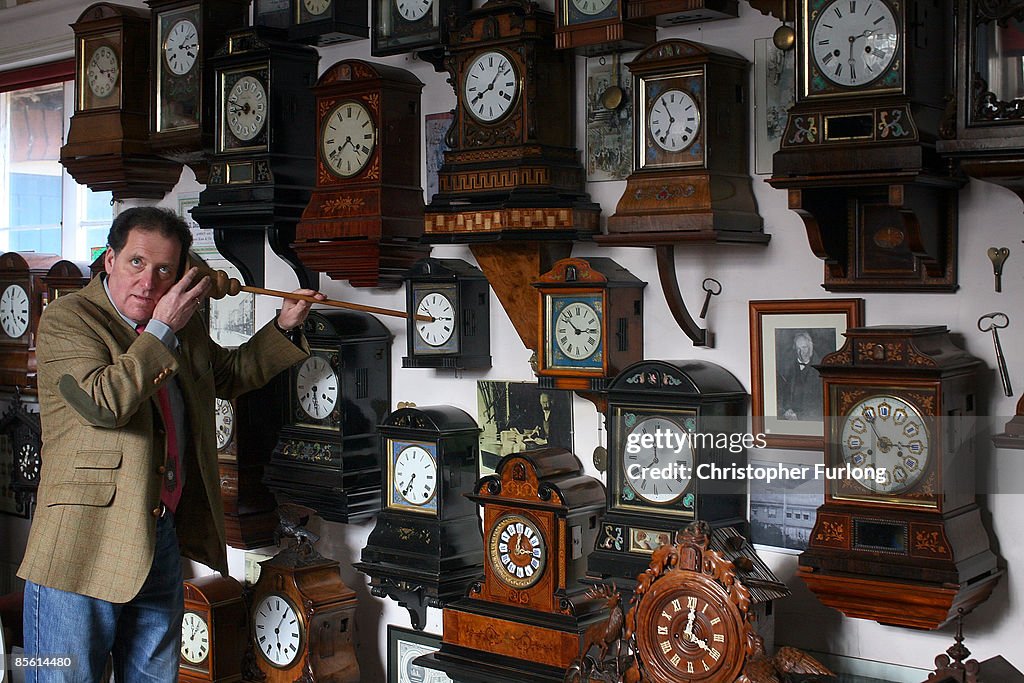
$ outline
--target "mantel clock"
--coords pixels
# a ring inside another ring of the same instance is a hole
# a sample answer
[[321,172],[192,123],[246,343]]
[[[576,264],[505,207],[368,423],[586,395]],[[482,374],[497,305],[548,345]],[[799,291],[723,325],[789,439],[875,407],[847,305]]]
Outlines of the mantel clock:
[[622,590],[632,590],[637,576],[648,566],[653,552],[663,543],[670,543],[676,530],[695,519],[707,522],[712,528],[731,526],[746,532],[747,495],[746,481],[699,476],[698,469],[746,467],[749,443],[743,444],[749,398],[741,383],[729,372],[716,364],[699,360],[675,361],[645,360],[623,369],[607,388],[607,422],[609,426],[607,510],[600,521],[595,547],[588,560],[588,574],[598,581],[613,582]]
[[58,255],[29,252],[17,252],[11,251],[0,256],[0,352],[0,386],[19,387],[30,392],[35,392],[36,376],[36,332],[46,297],[46,287],[44,279],[52,266],[60,260]]
[[528,0],[489,0],[483,6],[467,13],[459,29],[450,35],[449,53],[444,62],[457,96],[455,120],[448,136],[449,150],[444,153],[444,163],[439,172],[439,191],[426,209],[425,224],[427,239],[434,242],[465,242],[502,239],[571,239],[597,231],[600,209],[585,192],[585,176],[576,147],[573,112],[575,96],[574,55],[553,49],[554,16]]
[[242,680],[242,662],[247,640],[247,618],[242,585],[233,577],[215,574],[184,581],[184,615],[182,621],[179,678],[186,683],[235,683]]
[[87,285],[92,276],[89,263],[84,261],[74,261],[62,259],[53,264],[42,278],[45,287],[44,306],[63,295],[82,288]]
[[[486,277],[478,268],[460,259],[440,259],[428,258],[417,262],[405,275],[407,309],[410,313],[407,323],[408,356],[403,359],[403,367],[428,367],[450,369],[482,369],[491,367],[490,342],[490,291]],[[411,313],[431,317],[432,321],[417,320]]]
[[495,474],[479,479],[470,498],[483,508],[484,579],[471,587],[466,597],[446,605],[443,611],[444,634],[441,649],[416,663],[447,673],[453,680],[480,682],[502,680],[561,681],[570,662],[581,654],[587,627],[607,618],[605,603],[585,597],[586,586],[579,582],[585,572],[586,556],[594,540],[597,516],[604,504],[604,488],[598,480],[584,474],[581,464],[571,452],[558,448],[548,448],[503,457]]
[[154,153],[149,138],[150,98],[149,94],[150,10],[102,2],[90,5],[72,26],[75,36],[75,107],[65,143],[60,149],[60,161],[77,183],[85,185],[95,192],[111,191],[115,201],[130,198],[162,198],[178,181],[181,171],[180,162],[162,158]]
[[315,509],[320,517],[330,521],[345,522],[363,520],[375,514],[379,508],[381,479],[380,450],[376,429],[390,407],[390,351],[392,338],[386,327],[370,314],[352,311],[324,312],[314,309],[306,320],[304,331],[312,354],[289,371],[287,385],[287,414],[269,463],[264,469],[264,481],[278,496]]
[[789,205],[804,221],[812,251],[825,262],[825,288],[831,291],[954,291],[957,287],[957,191],[966,181],[960,173],[933,153],[949,84],[950,11],[941,0],[882,0],[850,6],[848,0],[799,0],[798,9],[796,70],[797,103],[791,108],[779,151],[774,155],[771,185],[788,190]]
[[627,19],[627,10],[634,0],[556,0],[555,6],[557,22],[555,33],[555,44],[557,49],[574,49],[578,54],[597,55],[633,50],[646,47],[656,42],[656,26],[651,18]]
[[818,369],[823,380],[826,422],[825,458],[830,474],[807,549],[800,557],[800,575],[821,601],[851,617],[872,619],[884,624],[935,629],[987,599],[1001,574],[976,502],[974,423],[978,401],[977,377],[980,361],[954,345],[946,327],[880,327],[851,328],[844,347],[824,358]]
[[301,286],[315,288],[319,278],[305,269],[290,246],[295,236],[295,227],[309,198],[314,176],[314,102],[310,87],[315,81],[319,55],[315,49],[285,41],[280,31],[258,26],[230,32],[224,45],[206,61],[214,82],[215,114],[212,122],[214,134],[208,182],[191,214],[202,228],[213,229],[217,250],[240,270],[245,282],[260,287],[264,276],[265,243],[294,269]]
[[399,285],[405,271],[417,260],[429,255],[430,247],[419,242],[423,234],[423,192],[420,186],[421,164],[421,131],[420,100],[423,84],[405,69],[353,59],[337,62],[321,75],[314,90],[316,97],[316,185],[297,228],[294,249],[306,267],[359,287]]
[[320,46],[367,38],[369,34],[367,22],[368,15],[367,2],[347,0],[292,0],[292,19],[288,31],[289,40]]
[[460,409],[449,406],[403,407],[387,416],[378,428],[386,470],[381,491],[381,510],[355,568],[371,576],[371,594],[393,599],[409,610],[412,626],[421,630],[426,624],[427,607],[440,608],[452,600],[462,597],[483,570],[483,545],[477,508],[465,495],[473,492],[479,457],[479,430],[473,418]]

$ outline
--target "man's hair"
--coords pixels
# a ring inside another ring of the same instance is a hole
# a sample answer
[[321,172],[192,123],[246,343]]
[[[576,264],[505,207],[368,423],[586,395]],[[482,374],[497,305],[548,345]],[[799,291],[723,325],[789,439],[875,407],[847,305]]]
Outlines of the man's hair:
[[182,247],[177,275],[178,279],[184,274],[188,261],[188,253],[192,243],[192,234],[186,221],[169,209],[156,207],[135,207],[122,212],[114,219],[107,237],[107,244],[117,255],[126,244],[130,231],[158,232],[163,237],[176,240]]
[[795,334],[793,341],[795,345],[800,339],[803,339],[813,346],[813,340],[811,336],[808,332],[804,331],[800,331]]

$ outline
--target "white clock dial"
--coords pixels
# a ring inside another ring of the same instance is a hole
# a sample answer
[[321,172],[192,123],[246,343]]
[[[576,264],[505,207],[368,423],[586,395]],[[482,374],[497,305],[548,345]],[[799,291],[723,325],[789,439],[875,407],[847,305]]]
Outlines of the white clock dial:
[[232,87],[226,99],[224,115],[231,133],[238,139],[242,141],[249,141],[256,137],[266,124],[267,108],[267,98],[265,89],[262,83],[252,76],[242,76]]
[[119,61],[117,55],[111,47],[104,45],[97,48],[93,53],[89,61],[86,72],[88,82],[90,89],[96,97],[105,97],[111,94],[118,80],[119,74]]
[[200,614],[190,611],[186,611],[182,620],[181,635],[181,657],[190,664],[200,664],[207,659],[210,649],[210,635],[208,625]]
[[189,72],[195,64],[198,56],[199,48],[198,30],[192,21],[188,19],[181,19],[172,26],[164,42],[163,49],[164,60],[171,72],[177,75],[183,75]]
[[30,444],[26,443],[21,445],[16,458],[18,465],[20,475],[23,480],[29,482],[35,482],[40,475],[41,461],[39,453],[36,447]]
[[303,362],[296,374],[295,385],[295,390],[300,406],[309,416],[322,421],[329,416],[337,405],[339,390],[339,384],[337,376],[330,364],[325,358],[317,355],[312,355]]
[[525,589],[535,584],[543,575],[547,560],[547,551],[543,536],[537,526],[524,516],[516,514],[507,514],[496,521],[489,536],[488,545],[488,558],[496,576],[509,585],[518,589]]
[[353,101],[345,101],[335,106],[324,119],[321,141],[321,153],[324,163],[335,173],[344,178],[352,177],[361,171],[367,164],[375,147],[376,139],[376,129],[370,111],[361,103]]
[[433,5],[433,0],[394,0],[399,15],[407,21],[414,22],[423,18],[431,9]]
[[451,339],[455,331],[454,308],[448,297],[439,292],[431,292],[422,298],[416,309],[416,314],[432,317],[433,321],[416,320],[415,327],[418,335],[428,344],[432,346],[441,346]]
[[580,302],[575,302],[567,305],[560,311],[554,323],[554,332],[557,346],[569,359],[580,360],[590,357],[597,349],[601,339],[601,321],[599,315],[590,305]]
[[882,476],[855,479],[858,483],[874,493],[887,494],[900,494],[912,488],[925,474],[930,456],[930,440],[927,425],[916,407],[898,397],[879,394],[860,401],[847,414],[842,425],[840,449],[844,463],[853,468],[872,468],[883,472]]
[[393,478],[393,485],[401,498],[416,506],[422,506],[431,500],[435,494],[437,485],[437,465],[433,456],[421,446],[415,445],[408,445],[395,458]]
[[668,152],[678,152],[690,146],[696,138],[700,128],[701,120],[699,106],[689,93],[676,89],[669,89],[658,95],[653,101],[648,119],[648,131],[655,144]]
[[481,54],[472,60],[467,70],[463,85],[462,96],[464,104],[472,116],[481,122],[488,123],[498,120],[511,109],[517,98],[519,86],[519,77],[513,64],[505,54],[497,51],[489,51]]
[[230,401],[218,398],[215,402],[216,449],[220,450],[227,446],[231,439],[234,431],[234,408]]
[[325,12],[331,6],[331,0],[303,0],[303,6],[305,7],[306,11],[313,15],[319,15]]
[[638,497],[650,503],[661,504],[675,501],[682,495],[691,480],[694,464],[694,456],[685,431],[673,421],[663,417],[655,416],[642,419],[629,431],[626,442],[636,446],[623,449],[622,462],[624,478]]
[[899,39],[896,17],[889,5],[881,0],[835,0],[820,10],[811,30],[810,47],[814,61],[823,76],[836,85],[847,87],[856,87],[870,83],[883,74],[895,58]]
[[611,5],[614,0],[572,0],[573,6],[581,13],[587,15],[596,15],[602,13]]
[[6,335],[12,338],[19,338],[24,335],[28,328],[29,322],[29,301],[27,292],[21,285],[13,284],[8,286],[0,297],[0,327]]
[[255,641],[260,654],[273,665],[283,667],[290,665],[298,657],[302,640],[302,627],[295,609],[288,599],[278,594],[270,594],[262,599],[256,606],[253,620]]

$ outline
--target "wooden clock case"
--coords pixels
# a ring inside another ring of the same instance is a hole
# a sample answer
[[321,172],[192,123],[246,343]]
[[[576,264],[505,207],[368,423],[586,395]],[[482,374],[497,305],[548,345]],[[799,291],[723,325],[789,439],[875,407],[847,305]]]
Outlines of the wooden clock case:
[[35,393],[37,369],[35,351],[39,319],[46,300],[46,289],[45,278],[49,271],[60,259],[58,255],[29,252],[18,252],[10,251],[0,256],[0,293],[13,284],[24,289],[28,296],[28,319],[24,334],[17,338],[12,338],[0,331],[0,386],[19,387],[27,393]]
[[248,624],[242,586],[232,577],[213,574],[184,581],[184,600],[185,610],[199,613],[208,626],[210,640],[206,660],[200,664],[190,664],[182,657],[179,678],[185,683],[234,683],[242,680],[242,662],[247,640]]

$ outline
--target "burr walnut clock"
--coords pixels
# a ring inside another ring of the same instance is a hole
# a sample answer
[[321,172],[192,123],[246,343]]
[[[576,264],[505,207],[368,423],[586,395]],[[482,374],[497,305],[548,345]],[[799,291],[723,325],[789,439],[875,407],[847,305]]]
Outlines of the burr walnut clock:
[[953,344],[945,326],[899,327],[858,327],[847,331],[845,346],[824,358],[819,368],[824,386],[826,425],[825,458],[831,473],[807,550],[800,557],[800,575],[821,601],[851,617],[872,619],[884,624],[936,629],[987,598],[1001,574],[976,502],[973,420],[979,400],[976,375],[981,362]]
[[326,70],[316,84],[316,185],[296,230],[295,252],[307,267],[356,286],[397,286],[408,268],[419,259],[429,255],[430,247],[419,243],[423,233],[423,192],[420,186],[421,164],[420,94],[423,84],[407,70],[360,60],[342,60]]
[[184,581],[184,615],[182,621],[179,678],[187,683],[234,683],[242,679],[242,661],[247,639],[247,618],[242,585],[232,577],[215,574]]
[[12,252],[0,255],[0,352],[0,386],[17,387],[34,392],[36,380],[36,333],[46,294],[45,277],[51,267],[61,259],[58,255],[30,252]]
[[95,192],[111,191],[114,199],[139,198],[162,198],[179,180],[182,164],[154,155],[149,138],[150,98],[149,94],[150,12],[144,9],[101,2],[90,5],[72,26],[75,36],[75,107],[66,141],[60,152],[60,161],[77,183],[85,185]]

